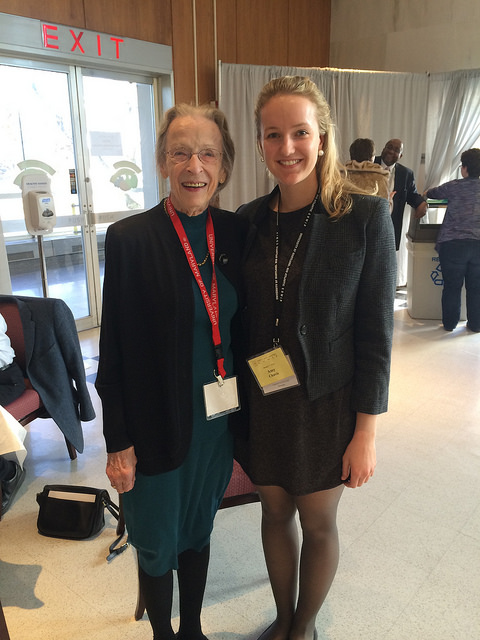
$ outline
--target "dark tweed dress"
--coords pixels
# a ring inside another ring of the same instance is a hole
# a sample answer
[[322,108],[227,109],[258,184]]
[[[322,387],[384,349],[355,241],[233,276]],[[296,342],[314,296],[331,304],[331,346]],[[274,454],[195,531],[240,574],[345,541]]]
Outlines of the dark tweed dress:
[[[302,266],[309,240],[308,226],[289,271],[280,324],[280,343],[292,360],[300,385],[265,397],[253,377],[249,378],[248,390],[250,418],[250,433],[248,451],[248,469],[253,482],[259,485],[279,485],[292,495],[302,495],[335,487],[341,484],[342,456],[353,435],[356,417],[350,406],[350,384],[313,402],[307,399],[305,388],[304,359],[297,337],[297,319],[298,295]],[[255,242],[249,254],[245,268],[247,287],[247,320],[249,337],[248,354],[253,356],[272,348],[274,313],[274,264],[276,213],[270,212],[260,224]],[[300,231],[308,208],[299,211],[280,214],[279,281],[281,284],[287,263]]]

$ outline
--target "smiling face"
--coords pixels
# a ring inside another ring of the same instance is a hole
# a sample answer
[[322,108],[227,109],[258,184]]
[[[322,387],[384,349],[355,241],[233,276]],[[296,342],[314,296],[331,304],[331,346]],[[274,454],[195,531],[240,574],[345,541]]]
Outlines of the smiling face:
[[317,182],[316,167],[319,152],[323,145],[323,138],[320,134],[314,104],[307,98],[299,95],[279,94],[271,98],[264,106],[261,111],[261,135],[259,144],[267,166],[281,186],[293,186],[301,184]]
[[396,163],[402,157],[403,149],[403,144],[401,140],[397,139],[392,139],[386,143],[381,155],[382,159],[386,166],[390,167]]
[[[170,179],[170,198],[175,209],[192,216],[202,213],[207,207],[216,190],[219,183],[225,180],[226,175],[222,165],[221,156],[216,162],[205,164],[199,159],[198,155],[192,155],[190,159],[178,164],[174,163],[167,153],[162,159],[160,169],[162,176]],[[220,131],[215,122],[202,116],[182,116],[174,119],[168,129],[166,139],[166,152],[181,148],[193,152],[197,152],[206,149],[213,149],[222,152],[222,139]]]

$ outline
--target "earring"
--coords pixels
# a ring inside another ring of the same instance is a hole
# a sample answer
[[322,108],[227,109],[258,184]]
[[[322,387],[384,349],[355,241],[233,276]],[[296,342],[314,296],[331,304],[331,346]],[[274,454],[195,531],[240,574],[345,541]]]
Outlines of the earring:
[[320,149],[318,152],[318,156],[320,157],[324,155],[324,153],[323,149]]
[[260,160],[263,164],[265,161],[263,156],[260,156]]

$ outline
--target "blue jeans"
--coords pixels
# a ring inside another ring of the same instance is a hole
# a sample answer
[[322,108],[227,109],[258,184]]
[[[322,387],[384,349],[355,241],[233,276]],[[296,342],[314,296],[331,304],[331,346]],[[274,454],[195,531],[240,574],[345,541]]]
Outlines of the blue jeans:
[[460,318],[461,308],[461,293],[464,282],[466,290],[466,305],[468,326],[474,331],[480,331],[480,240],[453,240],[439,243],[438,250],[444,283],[442,297],[442,321],[445,328],[450,331],[455,328]]

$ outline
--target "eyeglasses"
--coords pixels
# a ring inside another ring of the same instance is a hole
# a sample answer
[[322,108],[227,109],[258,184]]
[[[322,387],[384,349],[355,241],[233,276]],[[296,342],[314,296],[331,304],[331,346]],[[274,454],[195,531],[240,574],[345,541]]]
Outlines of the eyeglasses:
[[209,165],[217,163],[223,154],[216,149],[206,148],[196,152],[192,152],[191,150],[181,147],[164,152],[176,164],[180,164],[189,161],[193,155],[197,155],[202,164]]

